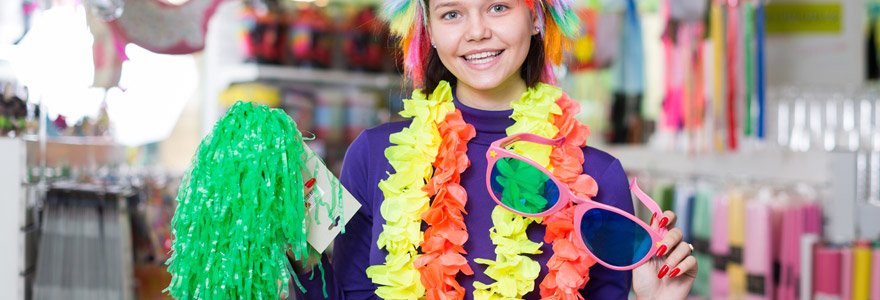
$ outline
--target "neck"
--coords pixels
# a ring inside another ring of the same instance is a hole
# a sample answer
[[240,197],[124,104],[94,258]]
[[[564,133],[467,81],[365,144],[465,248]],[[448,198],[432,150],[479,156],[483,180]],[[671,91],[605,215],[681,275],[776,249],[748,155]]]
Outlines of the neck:
[[475,88],[459,80],[456,89],[456,97],[458,101],[467,106],[477,109],[489,111],[501,111],[510,109],[510,103],[515,100],[520,98],[527,89],[525,82],[519,76],[519,74],[513,74],[510,79],[506,80],[496,87],[488,89],[481,89]]

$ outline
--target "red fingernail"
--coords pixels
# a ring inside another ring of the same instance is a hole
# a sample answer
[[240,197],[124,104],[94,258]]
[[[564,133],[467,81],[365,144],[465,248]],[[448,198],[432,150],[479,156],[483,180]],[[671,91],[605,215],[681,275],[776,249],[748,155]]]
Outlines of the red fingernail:
[[667,225],[668,221],[669,221],[667,217],[663,217],[660,221],[659,223],[659,227],[662,228],[663,228]]
[[652,226],[653,224],[653,222],[656,216],[656,213],[652,213],[652,217],[649,225]]
[[667,272],[668,270],[668,266],[666,265],[664,265],[661,269],[658,275],[658,278],[662,278]]
[[669,278],[673,278],[677,275],[679,274],[680,270],[680,268],[676,268],[671,271],[673,272],[670,272],[669,277]]
[[667,248],[667,246],[666,245],[661,245],[657,250],[655,256],[658,257],[662,256],[666,252]]
[[315,178],[313,178],[309,180],[304,184],[305,189],[306,188],[311,188],[314,184],[316,182]]

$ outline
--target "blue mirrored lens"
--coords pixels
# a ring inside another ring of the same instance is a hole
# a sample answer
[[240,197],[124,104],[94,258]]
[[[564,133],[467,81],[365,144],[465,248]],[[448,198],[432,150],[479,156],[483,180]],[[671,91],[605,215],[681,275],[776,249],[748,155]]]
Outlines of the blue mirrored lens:
[[631,220],[617,213],[607,210],[594,208],[589,210],[584,214],[581,225],[581,234],[587,247],[598,258],[611,265],[621,267],[631,266],[643,259],[651,248],[652,239],[650,235],[643,227]]
[[522,160],[507,157],[498,160],[493,166],[490,175],[490,186],[495,196],[505,205],[517,212],[531,214],[545,212],[554,206],[559,198],[559,190],[555,183],[541,170]]

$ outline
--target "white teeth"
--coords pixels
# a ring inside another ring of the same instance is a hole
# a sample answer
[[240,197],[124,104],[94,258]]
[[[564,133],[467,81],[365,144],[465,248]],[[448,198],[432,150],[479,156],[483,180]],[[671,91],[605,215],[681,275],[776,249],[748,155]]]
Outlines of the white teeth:
[[[485,52],[473,54],[465,56],[465,59],[469,61],[491,57],[497,56],[502,51],[492,51],[490,52]],[[473,63],[477,63],[479,62],[475,62]]]

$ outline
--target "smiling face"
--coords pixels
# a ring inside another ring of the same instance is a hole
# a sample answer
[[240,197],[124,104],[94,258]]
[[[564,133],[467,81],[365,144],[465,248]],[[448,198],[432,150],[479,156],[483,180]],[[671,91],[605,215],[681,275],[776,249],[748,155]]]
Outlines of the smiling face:
[[466,88],[484,91],[509,88],[513,85],[526,85],[519,73],[529,51],[531,36],[538,33],[536,28],[538,24],[528,7],[520,0],[429,0],[429,28],[432,42],[436,45],[436,51],[443,65],[456,77],[459,88]]

